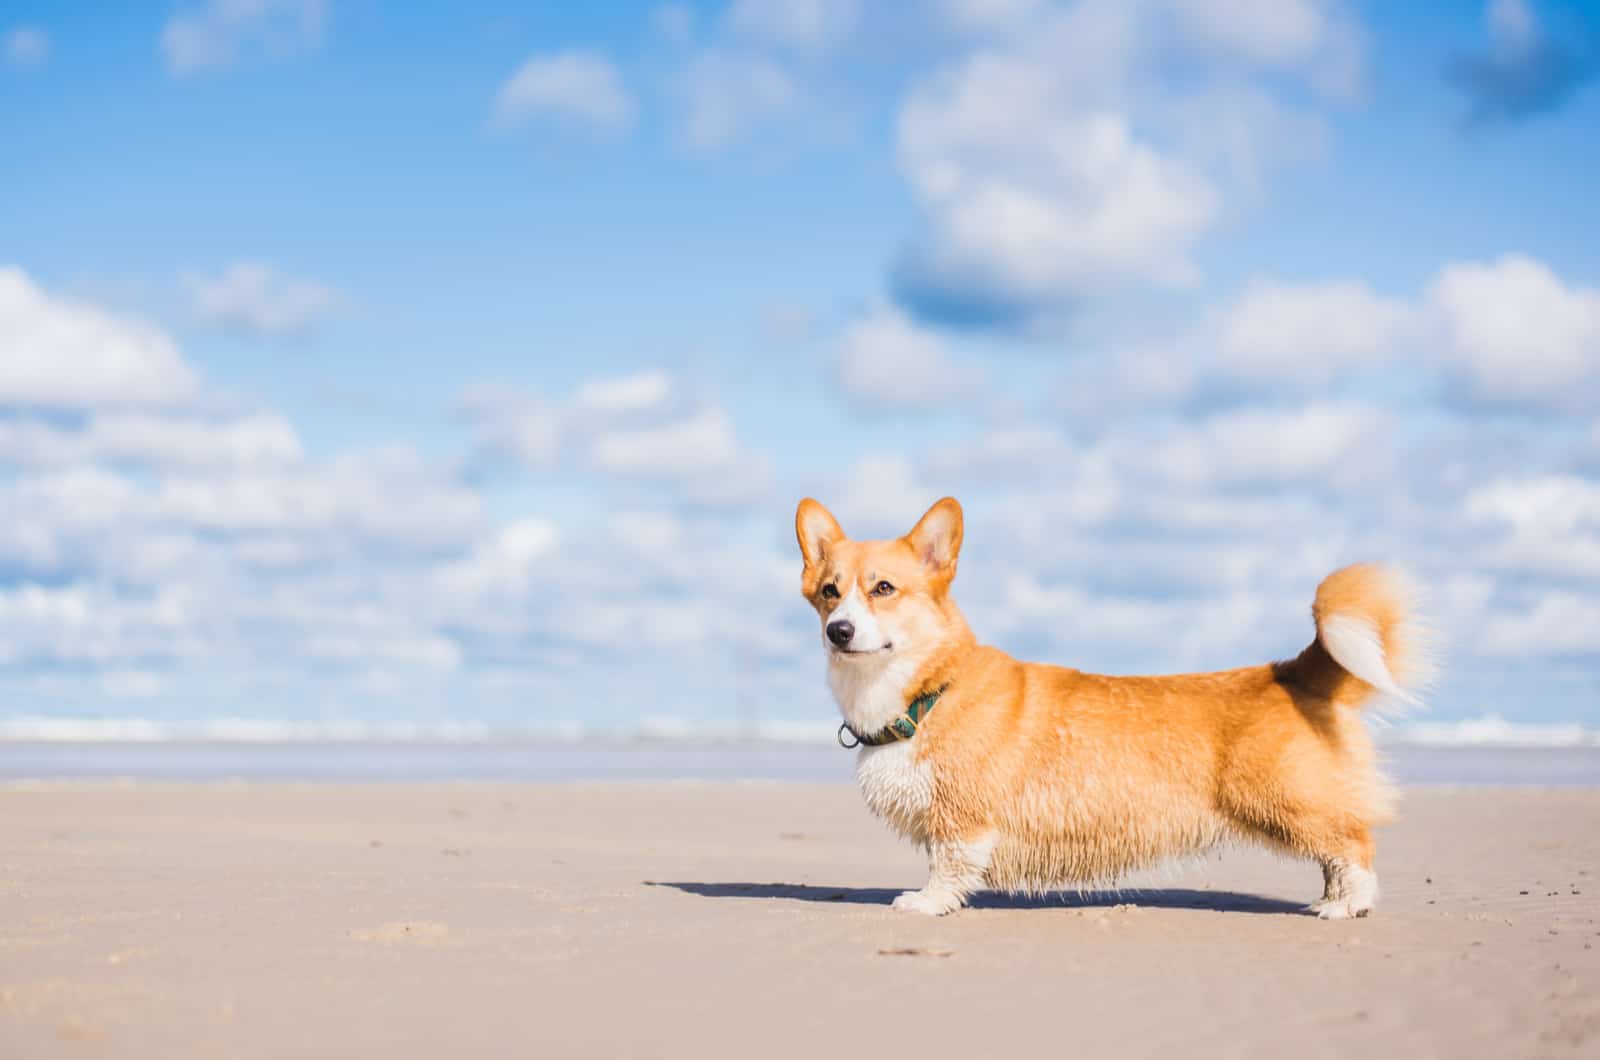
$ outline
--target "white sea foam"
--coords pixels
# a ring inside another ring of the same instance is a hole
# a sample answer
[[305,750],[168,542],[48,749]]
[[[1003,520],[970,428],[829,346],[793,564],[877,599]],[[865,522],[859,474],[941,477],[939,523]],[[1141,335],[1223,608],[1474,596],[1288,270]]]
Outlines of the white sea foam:
[[576,721],[534,726],[503,726],[477,722],[420,722],[339,720],[289,721],[276,719],[226,718],[199,720],[162,720],[132,717],[82,718],[22,716],[0,719],[0,742],[65,743],[375,744],[466,745],[518,742],[575,744],[588,742],[824,744],[833,738],[834,727],[825,721],[768,721],[747,725],[723,723],[708,724],[676,718],[649,718],[627,726],[585,726]]
[[[274,719],[224,718],[201,720],[161,720],[135,717],[87,718],[25,716],[0,719],[0,743],[117,743],[328,744],[471,745],[513,742],[575,744],[594,743],[827,745],[835,739],[836,720],[765,720],[749,724],[699,722],[680,718],[652,717],[624,726],[586,725],[570,722],[533,726],[506,726],[480,722],[357,721],[349,720],[288,721]],[[1404,724],[1375,730],[1382,744],[1418,747],[1554,748],[1569,747],[1600,747],[1600,730],[1576,723],[1546,724],[1513,722],[1493,715],[1474,719]]]
[[1381,735],[1383,743],[1436,747],[1491,747],[1510,748],[1533,747],[1543,748],[1600,746],[1600,729],[1587,728],[1579,723],[1547,724],[1513,722],[1491,715],[1469,720],[1409,724],[1392,728]]
[[242,744],[373,743],[416,744],[466,744],[489,743],[509,737],[550,742],[574,742],[584,737],[582,728],[572,724],[508,731],[478,722],[442,723],[336,721],[292,721],[244,718],[175,721],[138,718],[68,718],[32,716],[0,719],[0,741],[66,743],[145,743],[188,742]]

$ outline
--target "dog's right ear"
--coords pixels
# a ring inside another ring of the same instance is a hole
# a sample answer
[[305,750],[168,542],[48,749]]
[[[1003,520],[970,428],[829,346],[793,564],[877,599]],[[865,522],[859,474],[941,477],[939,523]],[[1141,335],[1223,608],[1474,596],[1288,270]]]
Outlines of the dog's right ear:
[[796,514],[796,534],[806,567],[811,568],[820,564],[828,552],[836,543],[845,539],[844,533],[832,514],[820,503],[808,496],[799,503]]

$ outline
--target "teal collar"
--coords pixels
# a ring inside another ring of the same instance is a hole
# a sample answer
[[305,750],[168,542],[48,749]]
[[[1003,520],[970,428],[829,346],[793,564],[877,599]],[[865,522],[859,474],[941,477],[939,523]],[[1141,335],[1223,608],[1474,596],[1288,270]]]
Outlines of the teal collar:
[[[856,732],[847,722],[842,723],[838,731],[837,738],[842,747],[850,749],[860,745],[879,746],[902,740],[910,740],[915,736],[919,724],[929,713],[947,687],[947,685],[918,697],[911,702],[902,715],[883,728],[873,733],[864,735]],[[845,743],[845,736],[847,732],[855,739],[856,743]]]

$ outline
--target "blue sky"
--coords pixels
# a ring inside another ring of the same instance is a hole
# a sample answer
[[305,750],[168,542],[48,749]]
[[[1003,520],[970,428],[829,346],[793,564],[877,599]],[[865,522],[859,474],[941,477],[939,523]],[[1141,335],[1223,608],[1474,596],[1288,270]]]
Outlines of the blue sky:
[[16,715],[622,724],[638,717],[824,719],[829,715],[812,615],[797,596],[792,506],[813,492],[859,534],[901,533],[939,495],[959,495],[970,520],[958,594],[979,634],[1032,658],[1119,672],[1224,667],[1295,653],[1310,634],[1306,608],[1320,574],[1358,558],[1405,562],[1428,584],[1450,657],[1433,716],[1600,723],[1600,259],[1594,246],[1600,16],[1593,4],[966,0],[735,0],[711,4],[386,5],[335,0],[198,0],[174,4],[7,4],[0,22],[0,628],[0,711]]

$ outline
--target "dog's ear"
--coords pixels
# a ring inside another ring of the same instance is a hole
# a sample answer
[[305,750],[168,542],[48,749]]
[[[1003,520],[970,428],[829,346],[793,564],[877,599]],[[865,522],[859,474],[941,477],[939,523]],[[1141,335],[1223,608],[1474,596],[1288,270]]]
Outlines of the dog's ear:
[[946,497],[933,504],[905,539],[925,565],[936,574],[949,578],[954,577],[963,535],[963,514],[961,506],[954,498]]
[[806,567],[810,568],[819,565],[829,550],[838,542],[845,540],[845,534],[831,513],[820,503],[809,497],[799,502],[795,520],[796,534]]

